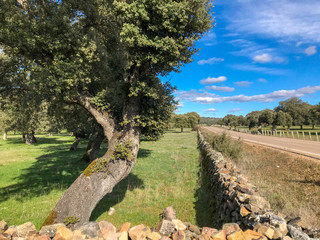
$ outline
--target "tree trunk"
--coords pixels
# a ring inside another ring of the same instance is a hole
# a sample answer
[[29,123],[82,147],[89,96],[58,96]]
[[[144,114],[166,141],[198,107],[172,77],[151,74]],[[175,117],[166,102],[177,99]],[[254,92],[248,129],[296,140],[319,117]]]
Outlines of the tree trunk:
[[29,134],[27,134],[27,138],[25,143],[28,145],[33,145],[31,144],[37,143],[37,140],[35,136],[34,135],[34,131],[33,131]]
[[22,136],[22,142],[26,142],[26,138],[25,135],[27,134],[23,133]]
[[303,125],[300,125],[300,130],[303,130]]
[[75,151],[77,148],[80,141],[80,137],[76,137],[73,143],[70,148],[70,151]]
[[89,140],[86,151],[81,160],[88,163],[91,162],[96,159],[99,153],[101,144],[105,138],[104,133],[102,128],[98,123],[94,128],[93,132]]
[[95,118],[99,124],[103,127],[104,133],[108,140],[108,150],[104,156],[93,161],[77,179],[72,184],[60,199],[45,221],[43,225],[65,222],[66,219],[72,219],[76,225],[80,225],[88,221],[92,212],[101,199],[107,194],[111,192],[116,184],[129,175],[136,162],[137,155],[140,145],[140,138],[141,130],[139,126],[136,126],[134,119],[139,113],[140,107],[140,99],[137,97],[130,98],[123,108],[123,117],[126,121],[126,125],[115,125],[113,119],[105,112],[100,111],[93,105],[88,97],[82,96],[79,101]]
[[183,132],[183,128],[181,128],[181,132]]
[[7,132],[5,131],[3,136],[3,140],[7,140]]
[[316,125],[314,124],[312,124],[312,129],[314,130]]

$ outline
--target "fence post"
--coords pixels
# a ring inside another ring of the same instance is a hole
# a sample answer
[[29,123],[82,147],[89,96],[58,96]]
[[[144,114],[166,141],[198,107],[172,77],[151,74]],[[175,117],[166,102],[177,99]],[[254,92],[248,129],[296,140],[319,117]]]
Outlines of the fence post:
[[318,134],[316,131],[316,137],[317,141],[319,141]]
[[304,141],[305,140],[305,136],[304,132],[302,132],[303,136]]
[[299,132],[297,132],[297,137],[299,140]]
[[292,137],[294,140],[294,132],[292,130],[291,134],[292,132]]
[[312,140],[311,133],[309,130],[309,136],[310,140]]

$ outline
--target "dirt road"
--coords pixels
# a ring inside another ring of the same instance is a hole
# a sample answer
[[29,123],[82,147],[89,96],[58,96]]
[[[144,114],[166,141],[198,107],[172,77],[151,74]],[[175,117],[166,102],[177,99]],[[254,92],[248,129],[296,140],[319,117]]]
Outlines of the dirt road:
[[311,157],[316,158],[320,160],[320,142],[303,140],[275,137],[269,136],[255,135],[244,133],[236,132],[221,128],[215,127],[205,127],[210,131],[218,133],[227,132],[234,138],[240,138],[244,141],[267,146],[287,151],[300,154]]

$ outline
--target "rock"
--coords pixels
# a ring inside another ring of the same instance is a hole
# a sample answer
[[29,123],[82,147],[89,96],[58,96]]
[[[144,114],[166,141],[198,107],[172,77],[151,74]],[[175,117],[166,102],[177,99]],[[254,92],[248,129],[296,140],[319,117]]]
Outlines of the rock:
[[227,236],[227,240],[245,240],[243,233],[241,229],[238,230],[234,232],[233,232]]
[[150,232],[149,234],[148,232],[147,238],[151,240],[157,240],[161,239],[162,236],[157,232]]
[[261,226],[257,228],[257,232],[258,232],[264,235],[270,239],[272,239],[274,233],[274,229],[271,228],[263,225],[261,225]]
[[270,205],[269,202],[268,202],[262,197],[255,195],[251,196],[251,197],[249,201],[250,205],[253,205],[259,208],[260,209],[270,209]]
[[225,230],[226,234],[229,235],[233,232],[240,230],[240,228],[238,224],[234,223],[227,223],[223,225],[222,229]]
[[110,207],[108,211],[108,215],[110,216],[114,214],[115,213],[115,209],[111,207]]
[[67,240],[67,239],[72,237],[73,236],[73,232],[64,226],[62,226],[57,229],[56,234],[54,238],[54,240]]
[[245,203],[249,203],[250,197],[250,195],[246,194],[244,194],[238,193],[238,196],[237,197],[240,202]]
[[146,236],[152,231],[149,228],[142,224],[141,224],[134,227],[129,230],[129,236],[131,239],[132,240],[141,240],[146,239]]
[[25,239],[27,240],[51,240],[51,238],[49,236],[45,235],[36,235],[32,238],[27,239],[29,238]]
[[118,236],[118,240],[128,240],[128,232],[126,231],[122,231],[119,237]]
[[183,222],[177,219],[173,219],[172,221],[175,225],[175,229],[178,230],[183,230],[183,231],[187,229],[187,228],[183,223]]
[[0,223],[0,233],[4,233],[8,228],[8,227],[7,223],[3,220],[1,220]]
[[243,217],[247,216],[247,215],[251,214],[251,211],[250,211],[243,206],[240,208],[240,215]]
[[107,240],[112,240],[116,239],[116,227],[110,223],[106,221],[100,221],[99,223],[99,227],[103,238]]
[[162,236],[160,240],[170,240],[172,239],[166,236]]
[[26,222],[28,223],[25,223],[21,225],[17,226],[17,236],[20,237],[24,237],[28,235],[26,234],[33,233],[37,233],[36,227],[30,222]]
[[25,240],[25,238],[21,237],[12,237],[12,240]]
[[102,233],[100,229],[99,223],[95,222],[89,222],[85,223],[76,229],[77,230],[81,232],[84,235],[91,238],[102,237]]
[[189,230],[194,233],[198,235],[202,234],[201,233],[199,227],[196,226],[190,223],[188,227]]
[[213,236],[214,234],[218,232],[218,230],[216,229],[211,228],[207,227],[203,227],[202,230],[202,232],[200,233],[204,234],[208,234],[209,236]]
[[248,229],[249,230],[247,230],[243,233],[245,240],[259,239],[260,237],[264,237],[263,236],[262,234]]
[[131,224],[130,222],[127,222],[123,224],[120,230],[120,233],[125,231],[128,232],[130,228]]
[[170,236],[175,230],[175,224],[172,222],[167,220],[163,220],[157,225],[156,230],[156,231],[165,236]]
[[245,184],[240,184],[238,185],[234,188],[234,189],[242,193],[253,195],[254,194],[254,190],[250,188]]
[[176,212],[174,208],[172,207],[174,206],[170,206],[166,208],[165,208],[162,214],[162,215],[163,220],[170,220],[170,221],[174,219],[178,219],[176,217]]
[[282,234],[280,230],[281,229],[276,228],[275,230],[274,228],[274,233],[272,237],[272,239],[278,239],[282,238]]
[[310,239],[308,235],[307,234],[303,232],[298,230],[298,229],[291,225],[287,225],[287,227],[291,237],[294,239],[304,240],[308,240]]
[[0,233],[0,240],[11,240],[11,235],[7,233]]
[[226,231],[224,230],[222,230],[213,235],[213,240],[226,240]]
[[172,235],[172,239],[175,240],[185,240],[186,238],[184,237],[186,237],[184,232],[182,230],[178,230],[177,232]]
[[203,234],[199,236],[196,238],[199,240],[210,240],[211,239],[209,234]]
[[57,224],[51,225],[47,225],[42,227],[39,232],[40,235],[47,235],[52,238],[53,237],[54,237],[58,228],[62,226],[65,226],[65,224],[59,223]]
[[3,233],[5,233],[11,235],[13,237],[17,237],[18,235],[17,230],[17,226],[13,226],[15,225],[11,226]]
[[288,236],[285,236],[285,238],[284,236],[282,240],[291,240],[293,239]]

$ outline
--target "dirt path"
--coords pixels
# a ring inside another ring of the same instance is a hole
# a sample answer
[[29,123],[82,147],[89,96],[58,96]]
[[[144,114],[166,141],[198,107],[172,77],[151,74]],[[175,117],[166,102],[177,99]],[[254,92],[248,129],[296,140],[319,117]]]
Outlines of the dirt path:
[[320,142],[312,141],[300,140],[296,139],[284,138],[268,136],[256,135],[249,134],[232,131],[226,129],[215,127],[205,127],[210,131],[218,133],[227,132],[231,136],[235,138],[240,138],[244,141],[276,148],[279,149],[315,158],[320,160]]

